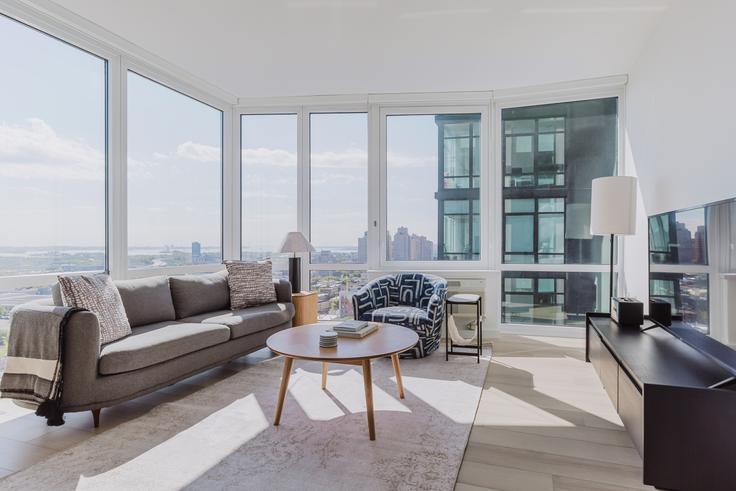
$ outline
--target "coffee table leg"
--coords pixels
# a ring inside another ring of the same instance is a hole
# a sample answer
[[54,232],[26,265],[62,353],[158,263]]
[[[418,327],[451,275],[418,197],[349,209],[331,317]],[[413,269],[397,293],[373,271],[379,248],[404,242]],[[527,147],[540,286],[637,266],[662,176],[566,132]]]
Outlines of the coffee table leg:
[[274,426],[278,426],[280,422],[284,401],[287,390],[292,367],[293,362],[293,358],[289,357],[284,357],[284,362],[281,383],[273,422]]
[[372,385],[371,364],[370,360],[364,360],[362,363],[367,411],[367,414],[370,440],[375,440],[375,430],[374,419],[373,402]]
[[396,379],[397,383],[398,391],[400,399],[404,399],[404,391],[403,384],[401,376],[401,371],[399,362],[399,358],[398,354],[392,354],[391,357]]
[[328,368],[328,363],[323,361],[322,366],[322,380],[321,387],[323,390],[326,389],[327,380]]

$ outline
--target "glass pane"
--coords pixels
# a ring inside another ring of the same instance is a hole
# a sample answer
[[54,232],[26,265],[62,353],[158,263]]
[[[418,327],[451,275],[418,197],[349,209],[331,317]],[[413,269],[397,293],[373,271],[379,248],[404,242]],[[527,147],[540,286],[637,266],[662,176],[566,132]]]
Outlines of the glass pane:
[[358,250],[360,241],[366,233],[367,219],[367,174],[368,170],[367,149],[367,115],[363,113],[337,113],[333,114],[311,114],[310,120],[311,243],[317,251],[311,254],[311,263],[358,263],[366,261],[364,257],[359,258]]
[[[469,162],[474,162],[476,157],[468,158],[468,152],[474,153],[475,145],[470,145],[470,134],[479,130],[480,114],[443,114],[439,115],[394,115],[386,117],[387,161],[387,242],[386,259],[396,261],[462,260],[480,260],[480,221],[472,221],[470,216],[461,217],[456,214],[469,212],[470,201],[480,199],[480,189],[476,186],[470,187],[470,178],[454,179],[450,176],[470,174]],[[445,183],[438,190],[438,182]]]
[[277,254],[282,241],[288,232],[297,230],[297,117],[294,113],[271,115],[242,115],[241,120],[241,175],[242,259],[251,261],[272,258],[274,277],[288,278],[288,254]]
[[669,302],[672,306],[672,314],[681,316],[683,321],[704,332],[709,332],[709,275],[705,273],[692,274],[680,273],[667,273],[651,272],[650,277],[650,297]]
[[0,276],[10,276],[79,271],[101,271],[105,269],[106,219],[105,204],[106,130],[106,61],[8,18],[0,15],[0,164]]
[[[471,245],[467,240],[469,233],[469,215],[444,215],[444,234],[445,252],[448,254],[458,255],[459,254],[469,254]],[[416,254],[422,254],[423,251],[416,251]]]
[[706,210],[705,206],[691,210],[672,212],[654,216],[649,218],[650,261],[654,264],[695,264],[708,265]]
[[318,271],[312,270],[310,274],[310,290],[318,292],[318,320],[353,319],[352,294],[369,280],[367,272],[354,270],[332,271]]
[[444,202],[444,210],[445,214],[468,214],[470,211],[470,202],[467,200],[448,200]]
[[196,264],[219,263],[221,259],[221,226],[222,112],[212,107],[129,71],[127,77],[128,115],[127,119],[128,155],[128,268],[168,267]]
[[545,214],[538,217],[538,253],[564,253],[564,215],[560,214]]
[[[533,245],[533,260],[540,263],[567,264],[607,264],[607,243],[601,236],[591,236],[589,228],[590,214],[591,182],[594,178],[614,175],[617,156],[617,98],[591,100],[503,109],[502,117],[506,134],[503,153],[505,213],[525,210],[520,207],[524,202],[532,214],[530,202],[536,200],[538,217],[535,218],[536,229],[529,231]],[[524,132],[518,130],[520,121],[525,121]],[[543,218],[543,214],[554,213],[554,217]],[[505,255],[504,262],[516,258]],[[512,217],[505,214],[504,224]]]
[[514,215],[506,217],[505,234],[505,252],[534,252],[534,217],[531,215]]
[[468,138],[446,138],[443,143],[444,149],[444,176],[466,176],[470,175],[470,143]]
[[505,199],[505,213],[531,212],[535,212],[535,199]]
[[532,133],[534,132],[535,128],[535,120],[531,119],[524,120],[504,120],[504,128],[505,134]]
[[563,198],[541,198],[537,200],[538,202],[538,210],[540,213],[545,212],[564,212],[565,204]]
[[[608,273],[576,272],[503,272],[502,315],[502,322],[508,323],[583,326],[585,321],[585,314],[589,312],[607,312],[609,295],[608,290]],[[507,294],[519,291],[516,286],[523,282],[531,294],[523,296]]]

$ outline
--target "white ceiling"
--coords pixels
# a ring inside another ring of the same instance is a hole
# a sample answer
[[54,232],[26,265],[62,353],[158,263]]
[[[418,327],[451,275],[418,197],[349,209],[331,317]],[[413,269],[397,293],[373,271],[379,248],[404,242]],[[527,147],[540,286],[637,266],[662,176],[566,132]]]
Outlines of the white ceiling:
[[628,73],[648,35],[671,2],[664,0],[234,0],[54,0],[58,4],[224,90],[240,97],[397,92],[487,90]]

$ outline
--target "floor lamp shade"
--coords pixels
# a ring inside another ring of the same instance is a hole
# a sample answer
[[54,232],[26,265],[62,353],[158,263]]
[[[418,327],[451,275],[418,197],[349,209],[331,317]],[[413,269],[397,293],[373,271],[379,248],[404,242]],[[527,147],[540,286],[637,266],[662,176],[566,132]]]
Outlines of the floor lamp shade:
[[632,235],[636,233],[636,201],[637,185],[635,177],[627,176],[615,176],[593,179],[592,184],[591,211],[591,235]]
[[301,232],[289,232],[284,239],[279,252],[282,253],[291,253],[294,255],[289,258],[289,278],[292,288],[292,293],[297,293],[301,291],[301,258],[295,255],[297,253],[310,252],[314,252],[315,249]]
[[592,235],[610,235],[610,243],[609,299],[613,299],[614,283],[614,235],[632,235],[636,233],[636,207],[637,187],[636,178],[629,176],[613,176],[593,179],[592,186],[590,225],[590,231]]

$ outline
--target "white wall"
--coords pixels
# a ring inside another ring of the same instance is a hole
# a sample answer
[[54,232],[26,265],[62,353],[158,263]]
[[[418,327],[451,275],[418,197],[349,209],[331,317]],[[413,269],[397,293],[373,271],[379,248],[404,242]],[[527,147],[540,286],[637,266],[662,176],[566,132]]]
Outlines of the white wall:
[[701,0],[675,2],[664,14],[630,73],[628,91],[626,127],[630,152],[628,165],[634,167],[639,176],[646,213],[653,214],[736,196],[736,56],[734,52],[736,45],[736,2],[729,0]]

